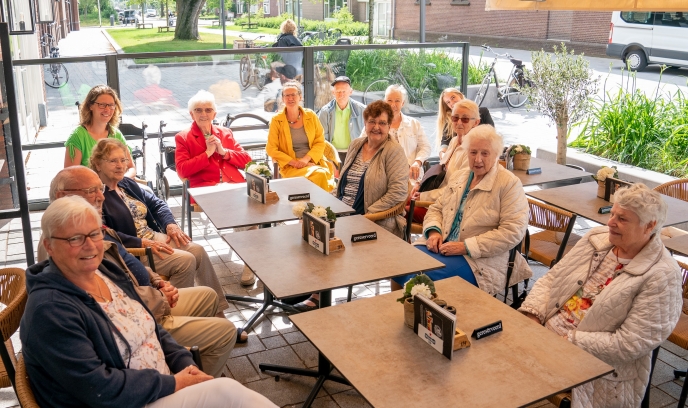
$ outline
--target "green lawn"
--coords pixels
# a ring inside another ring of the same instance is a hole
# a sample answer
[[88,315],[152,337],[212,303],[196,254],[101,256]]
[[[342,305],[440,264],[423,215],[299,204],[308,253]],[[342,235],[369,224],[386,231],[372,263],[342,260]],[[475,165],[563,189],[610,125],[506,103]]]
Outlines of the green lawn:
[[[243,28],[239,26],[231,25],[227,25],[226,28],[227,31],[231,31],[239,33],[256,33],[276,35],[281,33],[279,29],[263,27],[258,27],[250,30],[246,28]],[[221,26],[217,26],[213,27],[205,27],[214,29],[221,30]]]

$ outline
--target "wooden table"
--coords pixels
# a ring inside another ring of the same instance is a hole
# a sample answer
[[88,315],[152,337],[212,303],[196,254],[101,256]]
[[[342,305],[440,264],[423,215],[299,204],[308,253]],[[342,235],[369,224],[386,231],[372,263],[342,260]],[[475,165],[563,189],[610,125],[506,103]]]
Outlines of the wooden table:
[[435,282],[439,297],[457,308],[457,327],[469,334],[476,328],[502,319],[503,332],[478,340],[471,339],[472,344],[469,348],[454,351],[452,360],[447,359],[428,345],[404,324],[402,305],[394,300],[400,296],[397,292],[292,316],[292,321],[314,345],[364,397],[373,407],[513,407],[526,405],[613,372],[612,367],[563,339],[458,277]]
[[670,250],[688,256],[688,235],[682,235],[677,237],[664,240],[663,242],[666,247]]
[[324,207],[330,206],[333,211],[338,214],[353,214],[355,210],[303,177],[293,178],[270,180],[270,189],[278,193],[279,201],[273,203],[263,204],[252,199],[247,195],[246,183],[222,183],[215,186],[190,188],[189,192],[196,202],[203,210],[218,230],[294,220],[298,218],[291,213],[295,201],[288,201],[288,195],[306,193],[310,193],[310,200],[305,200]]
[[553,182],[584,178],[587,177],[589,178],[592,174],[568,167],[542,159],[531,157],[530,168],[541,168],[543,173],[539,174],[527,175],[525,170],[511,170],[513,174],[519,178],[524,186],[529,186]]
[[[308,245],[301,237],[301,224],[249,231],[238,234],[224,234],[223,238],[254,272],[259,276],[265,287],[266,300],[271,300],[273,295],[279,298],[320,292],[320,308],[335,309],[340,307],[327,308],[331,302],[331,289],[398,276],[441,268],[443,264],[407,243],[361,215],[339,218],[336,223],[336,235],[344,242],[345,250],[324,255]],[[323,354],[319,353],[317,371],[269,364],[259,364],[260,370],[293,374],[317,378],[315,385],[303,406],[308,407],[313,402],[325,381],[330,380],[349,385],[348,381],[341,377],[331,374],[331,364]],[[377,232],[377,240],[351,243],[351,234]],[[340,325],[340,335],[357,339],[358,333]],[[265,255],[268,247],[270,256]]]
[[[610,213],[604,214],[598,214],[598,208],[611,205],[612,204],[602,199],[597,197],[597,184],[593,182],[528,192],[527,195],[568,211],[601,224],[606,224],[610,217]],[[668,205],[667,218],[664,226],[669,226],[683,223],[688,221],[688,202],[664,195],[662,197]]]

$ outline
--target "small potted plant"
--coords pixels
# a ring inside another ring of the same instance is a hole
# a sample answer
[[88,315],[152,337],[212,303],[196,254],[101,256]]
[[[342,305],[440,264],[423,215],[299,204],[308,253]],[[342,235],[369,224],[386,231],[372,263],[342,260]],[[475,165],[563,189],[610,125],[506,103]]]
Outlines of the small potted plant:
[[420,274],[415,276],[405,283],[403,296],[396,300],[404,305],[404,319],[405,323],[409,328],[413,328],[414,316],[414,312],[413,299],[416,295],[425,297],[434,300],[437,296],[434,283],[426,274]]
[[330,240],[335,236],[335,230],[336,214],[332,211],[330,207],[315,206],[315,205],[309,202],[304,203],[300,202],[293,205],[292,210],[293,214],[301,220],[304,212],[310,213],[312,215],[316,217],[322,218],[324,220],[329,222],[330,226]]
[[272,177],[272,174],[268,165],[262,162],[258,163],[254,161],[251,161],[245,165],[245,172],[264,177],[269,181]]
[[598,170],[597,174],[592,176],[596,180],[598,184],[597,197],[604,199],[605,195],[605,180],[609,177],[618,178],[618,171],[616,166],[609,167],[603,166]]
[[530,166],[531,150],[528,146],[520,144],[511,146],[513,147],[510,150],[510,156],[512,157],[514,170],[528,170]]

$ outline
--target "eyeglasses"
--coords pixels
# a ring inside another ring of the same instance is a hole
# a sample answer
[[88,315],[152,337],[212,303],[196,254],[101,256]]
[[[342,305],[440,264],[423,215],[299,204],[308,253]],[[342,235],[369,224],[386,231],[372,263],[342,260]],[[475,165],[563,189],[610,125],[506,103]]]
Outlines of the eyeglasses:
[[210,114],[214,112],[214,109],[212,108],[195,108],[194,111],[197,114],[201,114],[205,112],[206,114]]
[[385,127],[389,125],[389,123],[384,121],[380,121],[371,120],[367,121],[367,125],[373,127],[376,125],[380,126],[381,127]]
[[292,94],[283,94],[283,97],[286,98],[298,97],[299,95],[298,93],[294,93]]
[[459,121],[460,121],[465,124],[469,123],[472,119],[473,120],[477,118],[459,117],[455,116],[451,116],[451,121],[455,123]]
[[64,238],[52,236],[51,238],[61,240],[67,241],[68,244],[72,247],[79,247],[84,245],[86,237],[90,238],[94,242],[103,240],[103,234],[101,229],[94,231],[87,235],[80,234],[69,238]]
[[116,104],[110,104],[94,102],[95,105],[102,110],[109,109],[113,110],[116,108]]
[[123,165],[128,163],[130,159],[126,158],[121,158],[123,159],[114,159],[106,160],[104,159],[103,161],[112,165],[115,165],[119,163],[123,164]]
[[81,192],[83,196],[91,197],[95,195],[97,191],[104,193],[105,189],[105,185],[101,184],[100,186],[90,187],[91,188],[77,189],[64,189],[61,191],[70,192]]

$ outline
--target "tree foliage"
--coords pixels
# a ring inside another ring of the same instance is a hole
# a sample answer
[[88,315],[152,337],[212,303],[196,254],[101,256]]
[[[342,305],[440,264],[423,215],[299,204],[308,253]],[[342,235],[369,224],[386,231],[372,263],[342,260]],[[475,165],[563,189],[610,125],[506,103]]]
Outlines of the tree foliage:
[[570,126],[580,120],[590,108],[590,97],[597,93],[599,78],[593,78],[589,63],[585,58],[583,54],[575,55],[572,49],[570,53],[562,42],[561,47],[554,46],[554,53],[547,53],[543,50],[532,53],[532,69],[526,69],[526,77],[532,82],[532,87],[525,87],[520,90],[529,97],[529,109],[537,110],[544,116],[550,119],[557,127],[557,163],[566,164],[566,154],[568,130]]

